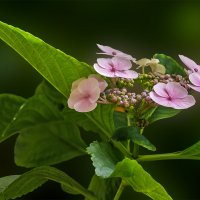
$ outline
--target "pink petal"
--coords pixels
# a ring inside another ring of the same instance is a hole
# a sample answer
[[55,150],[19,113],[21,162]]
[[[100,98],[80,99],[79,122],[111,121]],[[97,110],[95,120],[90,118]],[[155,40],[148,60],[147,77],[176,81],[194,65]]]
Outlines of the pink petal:
[[166,90],[169,96],[170,97],[174,99],[181,98],[183,98],[187,96],[188,95],[188,91],[178,83],[174,82],[170,82],[166,84]]
[[196,102],[193,96],[191,95],[186,96],[185,98],[179,99],[173,99],[172,101],[173,105],[173,108],[178,109],[186,109],[194,105]]
[[200,92],[200,86],[196,86],[189,84],[188,85],[189,87],[198,92]]
[[95,109],[97,105],[97,103],[92,103],[89,101],[87,100],[89,99],[82,99],[82,100],[78,102],[74,105],[74,109],[79,112],[89,112]]
[[157,95],[158,95],[162,97],[168,98],[169,96],[166,90],[166,84],[162,83],[157,83],[153,88]]
[[98,58],[97,61],[98,65],[103,68],[106,69],[111,70],[114,66],[114,65],[111,58]]
[[150,94],[149,94],[151,99],[158,104],[166,107],[172,107],[173,105],[173,103],[171,101],[164,97],[162,97],[158,95],[156,95],[158,94],[154,92],[150,92]]
[[200,86],[200,73],[192,73],[189,75],[189,79],[193,85],[198,86]]
[[90,78],[86,79],[80,82],[80,83],[77,89],[78,89],[80,93],[84,95],[84,97],[85,97],[89,96],[88,97],[92,102],[96,102],[98,99],[100,95],[99,83],[98,82],[95,78]]
[[113,64],[115,69],[118,70],[127,70],[131,68],[132,66],[131,62],[129,62],[131,61],[120,57],[114,57],[112,58],[112,62]]
[[110,71],[111,70],[105,69],[101,67],[97,64],[95,64],[93,65],[95,70],[100,74],[106,77],[115,77],[115,73]]
[[138,73],[132,70],[127,70],[123,71],[117,71],[115,72],[115,76],[118,77],[132,79],[136,79],[138,77]]
[[98,81],[100,90],[100,92],[103,92],[108,85],[106,81],[103,79],[102,79],[100,75],[94,74],[92,74],[87,77],[89,78],[94,78]]
[[77,80],[72,83],[72,86],[71,91],[75,90],[75,88],[76,90],[79,84],[82,80],[87,79],[85,78],[81,78]]
[[68,100],[68,107],[72,109],[74,109],[74,104],[76,104],[80,99],[84,98],[84,95],[79,92],[77,88],[76,90],[74,90],[72,91]]
[[108,55],[115,56],[119,53],[121,53],[121,52],[108,46],[104,46],[104,45],[97,44],[98,48],[102,50],[102,51]]
[[194,72],[200,71],[200,66],[195,63],[194,61],[187,57],[182,55],[179,55],[179,57],[184,64],[190,69]]
[[97,46],[105,53],[97,53],[100,54],[104,54],[112,56],[116,56],[130,60],[132,60],[134,63],[136,59],[131,56],[132,55],[126,54],[120,51],[115,49],[108,46],[104,46],[104,45],[97,44]]

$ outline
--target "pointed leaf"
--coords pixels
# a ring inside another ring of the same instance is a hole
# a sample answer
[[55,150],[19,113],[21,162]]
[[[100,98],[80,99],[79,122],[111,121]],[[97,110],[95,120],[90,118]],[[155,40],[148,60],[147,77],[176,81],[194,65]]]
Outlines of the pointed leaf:
[[154,112],[150,115],[149,115],[147,120],[149,123],[153,123],[154,122],[165,118],[169,118],[174,116],[180,113],[182,111],[180,110],[167,107],[159,106],[153,111]]
[[124,127],[118,128],[115,132],[113,136],[113,140],[114,139],[121,141],[130,139],[131,140],[135,143],[149,150],[154,151],[156,150],[156,147],[144,136],[140,134],[140,129],[138,127],[130,126],[128,127]]
[[112,175],[114,177],[120,177],[133,188],[136,192],[140,192],[143,193],[151,198],[155,200],[172,200],[172,199],[167,193],[165,189],[156,181],[152,178],[152,176],[145,171],[140,164],[138,164],[136,160],[131,160],[127,158],[125,158],[125,159],[117,164],[115,169]]
[[51,180],[59,183],[64,185],[67,189],[68,188],[76,193],[81,194],[91,199],[95,199],[86,189],[65,173],[57,169],[52,167],[45,166],[43,167],[39,167],[34,169],[19,176],[15,177],[14,177],[12,181],[9,181],[13,178],[8,177],[8,180],[6,181],[7,178],[0,179],[0,183],[9,182],[11,184],[7,184],[3,191],[0,192],[0,198],[7,200],[12,199],[23,196],[24,195],[30,192],[31,192],[43,184],[48,180]]
[[[68,98],[71,88],[72,82],[80,78],[96,72],[94,72],[93,68],[84,63],[78,61],[70,56],[69,56],[49,45],[40,39],[34,36],[29,33],[4,23],[0,21],[0,38],[19,53],[25,59],[48,81],[61,93]],[[110,137],[114,130],[114,126],[112,120],[109,124],[108,118],[109,120],[111,115],[113,119],[113,114],[111,110],[106,107],[102,110],[100,106],[92,112],[83,114],[85,116],[93,123],[92,130],[96,125],[95,131],[100,129],[103,133],[105,137]],[[109,116],[105,119],[101,116],[106,116],[107,113]],[[83,127],[88,128],[88,123],[86,123],[87,125]]]
[[104,178],[108,178],[113,172],[115,168],[115,165],[118,161],[122,160],[122,156],[120,152],[111,145],[108,143],[102,143],[94,142],[90,144],[90,145],[87,149],[87,151],[91,156],[92,161],[95,168],[95,172],[97,176],[100,176]]
[[62,162],[73,158],[79,156],[84,155],[86,146],[84,142],[80,136],[79,129],[74,125],[70,123],[66,123],[65,121],[56,122],[52,123],[52,122],[32,127],[25,130],[19,135],[16,141],[15,148],[15,161],[18,166],[31,167],[35,167],[43,165],[50,165]]
[[180,65],[172,58],[163,54],[154,54],[156,55],[152,56],[160,61],[160,64],[164,65],[166,69],[166,74],[175,74],[179,75],[186,76],[186,74],[183,67]]
[[12,135],[14,133],[12,132],[8,132],[9,126],[9,124],[15,120],[16,116],[16,114],[19,110],[21,106],[25,103],[25,99],[21,97],[9,94],[1,94],[0,97],[0,120],[0,141],[2,141],[6,139]]
[[[14,134],[21,131],[23,129],[25,129],[29,127],[33,127],[36,125],[44,123],[51,121],[56,121],[61,120],[63,119],[61,114],[56,107],[43,96],[34,96],[28,100],[22,105],[24,106],[20,106],[20,109],[16,109],[15,111],[10,118],[8,118],[6,126],[3,126],[4,130],[0,130],[3,132],[1,139],[0,137],[0,141],[2,141]],[[7,104],[2,106],[4,112],[6,111],[7,107],[6,109]],[[3,107],[4,106],[5,106],[5,110]]]
[[46,43],[45,42],[29,33],[22,30],[6,24],[7,23],[0,22],[0,38],[17,52],[27,61],[47,80],[59,91],[65,96],[69,96],[70,91],[72,82],[80,78],[88,75],[95,71],[91,67],[84,63],[78,61],[74,58],[51,46]]

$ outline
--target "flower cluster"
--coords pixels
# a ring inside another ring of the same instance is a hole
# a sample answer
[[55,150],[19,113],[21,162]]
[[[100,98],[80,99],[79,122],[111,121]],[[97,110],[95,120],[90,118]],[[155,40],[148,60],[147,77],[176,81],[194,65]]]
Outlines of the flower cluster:
[[[82,78],[76,81],[72,84],[71,93],[68,102],[69,108],[74,109],[79,112],[88,112],[94,110],[98,103],[105,104],[114,104],[118,107],[121,107],[125,110],[130,111],[141,108],[141,105],[145,105],[156,106],[160,105],[177,109],[187,109],[195,104],[195,98],[187,92],[191,89],[200,92],[200,66],[198,65],[192,60],[180,54],[179,56],[182,62],[189,68],[185,77],[178,74],[166,74],[166,67],[159,62],[159,60],[154,58],[150,59],[144,58],[137,60],[131,56],[113,48],[97,44],[98,48],[103,52],[97,54],[108,56],[104,58],[98,58],[94,66],[95,71],[100,75],[95,74],[91,75],[87,78]],[[141,73],[134,71],[139,69],[143,69]],[[148,72],[144,71],[149,67]],[[136,65],[134,70],[132,65]]]

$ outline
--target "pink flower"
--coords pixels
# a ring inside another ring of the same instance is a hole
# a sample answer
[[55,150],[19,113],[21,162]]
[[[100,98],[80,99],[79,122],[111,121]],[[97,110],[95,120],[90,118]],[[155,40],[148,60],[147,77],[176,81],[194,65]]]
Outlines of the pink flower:
[[134,58],[130,55],[124,53],[118,50],[111,48],[111,47],[98,44],[97,45],[99,48],[100,49],[104,52],[102,53],[97,53],[99,54],[103,54],[107,55],[120,57],[134,62],[136,59]]
[[103,92],[108,85],[106,81],[103,79],[102,79],[100,75],[96,74],[92,74],[87,77],[89,78],[94,78],[98,81],[99,85],[100,92]]
[[200,92],[200,73],[195,72],[197,73],[192,73],[189,75],[189,79],[192,84],[188,84],[188,86],[198,92]]
[[179,55],[180,58],[185,65],[190,69],[189,74],[189,79],[192,84],[188,84],[188,86],[196,91],[200,92],[200,66],[198,65],[192,60],[187,57],[183,56],[184,55]]
[[132,66],[131,62],[129,60],[122,58],[118,57],[114,57],[112,58],[101,58],[97,59],[97,65],[95,62],[94,67],[94,69],[100,74],[107,77],[120,77],[125,78],[134,79],[138,77],[138,73],[132,70],[129,70]]
[[153,87],[154,91],[150,92],[150,96],[153,101],[160,105],[167,107],[171,107],[175,109],[185,109],[190,107],[194,105],[195,104],[195,100],[193,96],[189,95],[188,96],[188,91],[178,83],[174,82],[170,82],[166,84],[162,83],[159,83],[157,84]]
[[98,100],[100,96],[100,92],[101,92],[107,87],[107,83],[99,77],[97,76],[99,75],[90,75],[90,76],[88,79],[82,78],[73,82],[70,96],[68,100],[68,104],[69,108],[74,109],[79,112],[89,112],[95,109],[97,105],[97,100]]
[[187,57],[182,55],[179,55],[179,57],[184,64],[190,69],[189,73],[200,72],[200,66],[195,63],[194,61]]

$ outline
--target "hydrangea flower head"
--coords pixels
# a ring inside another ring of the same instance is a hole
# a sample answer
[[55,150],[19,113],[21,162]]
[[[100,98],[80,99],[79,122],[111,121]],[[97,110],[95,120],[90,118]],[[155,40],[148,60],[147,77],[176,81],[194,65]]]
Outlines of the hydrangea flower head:
[[103,51],[103,53],[99,53],[97,54],[102,54],[111,56],[123,58],[134,62],[135,60],[135,58],[134,58],[130,55],[124,53],[120,51],[115,49],[108,46],[104,46],[104,45],[97,44],[98,48]]
[[119,77],[131,79],[134,79],[138,77],[138,73],[129,69],[133,66],[132,65],[130,61],[126,59],[118,57],[114,57],[112,58],[101,58],[97,59],[97,63],[94,64],[94,69],[100,74],[107,77]]
[[164,83],[159,83],[157,84],[153,87],[154,91],[150,92],[150,96],[152,100],[158,104],[166,107],[170,107],[176,109],[186,109],[194,105],[195,104],[195,100],[193,96],[189,95],[188,96],[188,91],[178,83],[174,82],[170,82],[166,84]]

